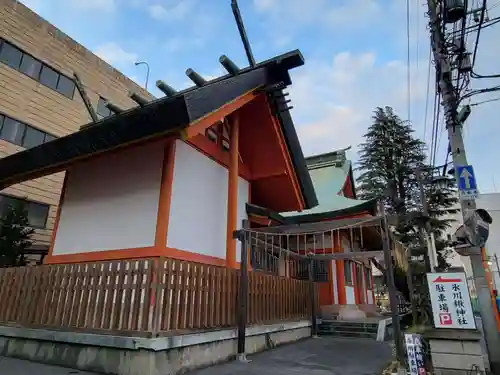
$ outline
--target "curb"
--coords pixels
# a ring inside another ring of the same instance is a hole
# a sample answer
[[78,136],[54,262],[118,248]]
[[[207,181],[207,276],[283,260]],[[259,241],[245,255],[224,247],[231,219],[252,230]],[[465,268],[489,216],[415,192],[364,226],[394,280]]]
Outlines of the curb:
[[397,361],[393,361],[383,370],[382,375],[391,375],[398,372],[399,364],[399,362]]

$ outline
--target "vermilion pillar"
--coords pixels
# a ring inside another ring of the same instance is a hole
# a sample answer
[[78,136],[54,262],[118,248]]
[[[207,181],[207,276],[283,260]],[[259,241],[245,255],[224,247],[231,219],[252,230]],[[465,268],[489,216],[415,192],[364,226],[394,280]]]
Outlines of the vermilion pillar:
[[230,135],[230,149],[229,147],[230,158],[228,178],[228,196],[227,219],[226,261],[226,266],[232,268],[236,268],[236,239],[233,238],[233,233],[237,228],[238,187],[238,183],[239,151],[239,119],[237,114],[234,114],[231,120]]

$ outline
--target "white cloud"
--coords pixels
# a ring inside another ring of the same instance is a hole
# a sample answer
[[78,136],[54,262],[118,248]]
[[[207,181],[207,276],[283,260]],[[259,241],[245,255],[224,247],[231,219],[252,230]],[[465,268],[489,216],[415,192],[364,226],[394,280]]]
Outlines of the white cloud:
[[[373,45],[373,51],[359,50],[359,45],[352,47],[358,50],[333,53],[330,61],[306,59],[306,65],[292,72],[291,98],[293,106],[293,115],[305,154],[307,155],[334,150],[352,145],[354,150],[349,157],[356,159],[356,146],[363,141],[362,136],[372,122],[371,115],[376,106],[392,106],[402,119],[408,118],[405,9],[403,5],[393,4],[385,21],[393,29],[390,50],[394,60],[387,60],[386,47],[383,42]],[[500,173],[494,161],[500,159],[500,149],[497,144],[500,131],[498,125],[498,101],[474,106],[464,130],[469,163],[474,165],[482,192],[494,191],[493,180],[500,181]],[[425,117],[429,41],[429,35],[426,29],[425,7],[414,8],[411,17],[411,120],[417,136],[422,137],[424,133],[424,124],[427,118],[425,141],[430,145],[432,122],[432,104],[434,96],[434,65],[430,71],[430,96],[428,113]],[[500,36],[500,24],[482,31],[475,70],[482,74],[500,74],[496,61],[500,51],[498,40]],[[448,140],[446,129],[441,121],[438,137],[440,141],[436,161],[438,165],[444,163]],[[500,85],[500,79],[477,79],[471,81],[471,87],[475,89]],[[470,101],[474,103],[493,98],[500,98],[500,91],[476,96]],[[475,33],[468,36],[468,51],[474,51]],[[373,28],[378,21],[374,20],[364,26]],[[490,18],[500,15],[500,7],[497,14],[490,14]],[[396,20],[392,24],[389,19]]]
[[171,1],[167,4],[164,5],[160,4],[154,4],[147,7],[148,11],[151,17],[157,20],[165,21],[166,20],[182,20],[188,15],[194,4],[192,0],[178,0],[174,1]]
[[271,9],[275,7],[279,0],[255,0],[253,1],[255,8],[259,11],[266,11]]
[[[305,67],[293,74],[293,84],[291,88],[291,96],[294,107],[293,113],[305,154],[313,154],[330,151],[352,145],[355,151],[367,128],[371,123],[371,115],[376,106],[392,106],[401,117],[405,120],[407,112],[406,75],[406,64],[399,61],[378,62],[375,53],[369,52],[355,54],[348,52],[341,52],[333,56],[331,64],[320,61],[308,61]],[[425,96],[425,81],[412,88],[411,98],[414,106],[421,110],[415,112],[415,119],[423,119],[422,107]]]
[[110,42],[101,45],[94,49],[94,53],[101,58],[106,61],[111,65],[130,64],[137,60],[138,56],[135,52],[128,52],[124,50],[121,46],[114,42]]
[[273,21],[282,24],[286,22],[292,25],[296,28],[310,23],[321,24],[328,27],[342,27],[347,28],[363,26],[368,22],[371,22],[377,19],[383,8],[376,0],[342,0],[338,1],[324,0],[253,0],[253,4],[256,10],[265,14],[273,18]]
[[196,47],[200,47],[203,43],[203,38],[195,36],[191,37],[185,37],[175,36],[167,39],[165,46],[166,50],[170,53],[173,53],[185,50],[188,50]]

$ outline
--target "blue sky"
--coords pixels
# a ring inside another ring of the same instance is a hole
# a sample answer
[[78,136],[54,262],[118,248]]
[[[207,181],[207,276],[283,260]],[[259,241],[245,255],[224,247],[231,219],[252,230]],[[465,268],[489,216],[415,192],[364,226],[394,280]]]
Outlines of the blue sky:
[[[305,154],[325,152],[352,145],[351,158],[356,159],[356,148],[371,121],[371,113],[376,106],[392,106],[401,117],[407,119],[409,114],[417,135],[423,137],[426,122],[425,141],[430,142],[431,112],[425,113],[429,44],[423,0],[410,0],[410,66],[411,84],[410,107],[408,112],[406,12],[406,1],[399,0],[238,0],[257,62],[292,49],[300,49],[306,60],[305,66],[292,71],[291,99],[294,106],[293,115]],[[135,67],[133,63],[138,60],[147,61],[151,68],[149,88],[155,95],[162,96],[153,86],[158,78],[179,89],[188,86],[189,82],[184,73],[187,68],[191,67],[208,79],[224,73],[217,61],[220,54],[226,54],[241,67],[248,65],[228,0],[24,0],[23,2],[66,33],[143,86],[145,78],[145,66]],[[500,127],[497,123],[500,101],[474,107],[465,130],[469,162],[474,165],[481,192],[491,192],[500,187],[500,169],[495,161],[500,161]],[[479,74],[500,73],[497,63],[500,53],[500,24],[482,32],[477,64]],[[447,144],[446,132],[441,131],[437,163],[442,165]],[[494,93],[474,98],[472,102],[500,96]],[[484,87],[496,82],[473,82],[473,87]],[[490,17],[499,16],[500,6],[490,12]]]

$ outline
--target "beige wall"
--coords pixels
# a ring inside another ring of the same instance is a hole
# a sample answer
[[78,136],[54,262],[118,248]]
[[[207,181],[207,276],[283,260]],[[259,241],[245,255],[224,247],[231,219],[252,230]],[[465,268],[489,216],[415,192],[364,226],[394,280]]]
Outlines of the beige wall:
[[[0,37],[67,76],[72,78],[74,73],[78,73],[93,106],[97,107],[99,95],[111,101],[122,108],[129,108],[136,105],[128,96],[128,91],[135,91],[146,97],[153,97],[129,79],[21,4],[11,0],[0,0]],[[59,137],[78,131],[79,127],[91,121],[90,117],[77,90],[75,90],[74,98],[70,99],[0,62],[0,112],[34,127]],[[46,230],[36,230],[35,241],[40,244],[48,244],[55,219],[64,173],[60,173],[16,185],[2,191],[4,193],[51,205]],[[0,158],[24,149],[22,147],[0,140]]]

